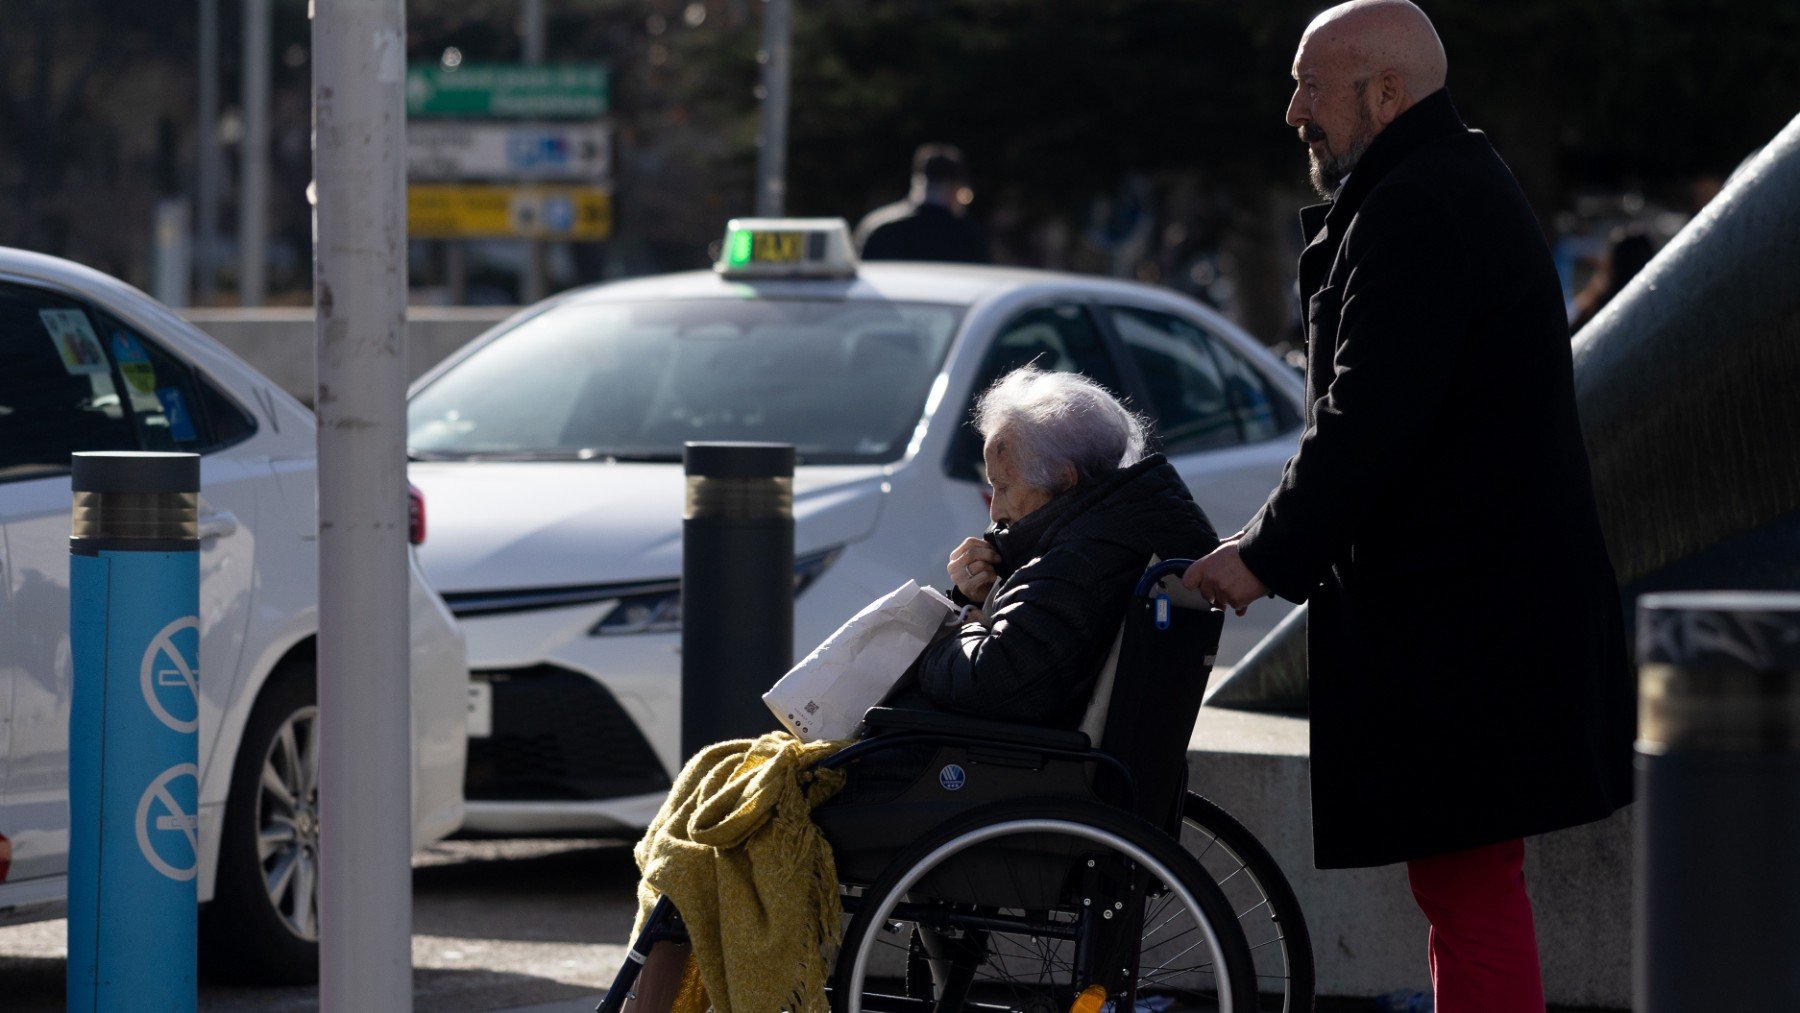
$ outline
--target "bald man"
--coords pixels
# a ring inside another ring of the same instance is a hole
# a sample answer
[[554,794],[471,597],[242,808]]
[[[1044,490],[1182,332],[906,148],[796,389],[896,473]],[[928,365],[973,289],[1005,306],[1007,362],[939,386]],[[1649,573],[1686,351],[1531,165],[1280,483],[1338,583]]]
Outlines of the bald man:
[[1463,125],[1445,88],[1446,54],[1427,16],[1405,0],[1361,0],[1328,9],[1306,28],[1292,70],[1297,85],[1285,116],[1308,148],[1312,183],[1326,202],[1301,211],[1306,246],[1298,263],[1309,359],[1305,429],[1280,483],[1245,529],[1192,567],[1183,579],[1218,605],[1242,610],[1271,591],[1308,607],[1315,856],[1321,869],[1406,862],[1414,895],[1432,925],[1428,949],[1439,1013],[1542,1011],[1543,1003],[1532,914],[1522,874],[1523,838],[1605,817],[1629,800],[1634,708],[1617,583],[1603,543],[1574,399],[1570,350],[1558,279],[1531,207],[1485,136]]

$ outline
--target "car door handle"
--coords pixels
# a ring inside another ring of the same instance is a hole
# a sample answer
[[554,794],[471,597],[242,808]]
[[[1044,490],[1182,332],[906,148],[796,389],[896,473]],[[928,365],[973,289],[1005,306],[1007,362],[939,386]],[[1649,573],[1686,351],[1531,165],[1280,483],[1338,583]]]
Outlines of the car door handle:
[[238,520],[230,511],[211,511],[201,516],[198,523],[198,538],[202,541],[234,534],[238,527]]

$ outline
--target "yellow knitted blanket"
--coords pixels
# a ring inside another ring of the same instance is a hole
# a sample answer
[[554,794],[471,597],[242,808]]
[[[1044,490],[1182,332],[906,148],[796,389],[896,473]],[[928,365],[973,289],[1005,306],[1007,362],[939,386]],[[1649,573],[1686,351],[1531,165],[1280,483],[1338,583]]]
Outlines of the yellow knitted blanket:
[[708,1006],[719,1013],[827,1013],[824,989],[832,953],[840,940],[841,918],[835,863],[828,845],[810,819],[810,809],[842,787],[842,773],[806,769],[847,744],[842,742],[802,743],[784,731],[756,738],[721,742],[704,749],[687,763],[634,853],[640,872],[638,928],[660,894],[669,896],[682,916],[693,946],[693,961],[703,993],[683,982],[675,1013],[703,1013]]

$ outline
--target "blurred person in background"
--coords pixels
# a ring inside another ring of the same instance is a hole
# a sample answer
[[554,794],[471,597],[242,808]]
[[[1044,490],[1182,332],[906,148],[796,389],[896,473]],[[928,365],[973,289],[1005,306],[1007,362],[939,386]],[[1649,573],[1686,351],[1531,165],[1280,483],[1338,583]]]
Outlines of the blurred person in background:
[[988,237],[982,227],[965,215],[972,197],[966,164],[959,148],[948,144],[930,143],[919,146],[913,157],[910,193],[907,198],[869,212],[856,227],[855,238],[861,257],[866,260],[904,260],[979,263],[991,262]]
[[1622,227],[1612,231],[1603,260],[1586,285],[1575,297],[1570,329],[1572,334],[1578,332],[1597,315],[1652,258],[1656,249],[1649,235],[1638,229]]
[[1329,869],[1405,863],[1413,896],[1430,924],[1428,952],[1437,1013],[1543,1013],[1545,1006],[1533,912],[1523,875],[1524,838],[1600,819],[1630,801],[1635,700],[1616,579],[1603,541],[1574,396],[1571,350],[1560,282],[1538,222],[1518,183],[1484,135],[1463,125],[1446,89],[1447,55],[1428,17],[1408,0],[1352,0],[1315,17],[1300,42],[1287,118],[1309,149],[1312,183],[1326,202],[1301,211],[1307,245],[1298,264],[1308,358],[1305,428],[1279,484],[1245,528],[1183,576],[1217,606],[1241,611],[1268,593],[1306,603],[1315,865]]

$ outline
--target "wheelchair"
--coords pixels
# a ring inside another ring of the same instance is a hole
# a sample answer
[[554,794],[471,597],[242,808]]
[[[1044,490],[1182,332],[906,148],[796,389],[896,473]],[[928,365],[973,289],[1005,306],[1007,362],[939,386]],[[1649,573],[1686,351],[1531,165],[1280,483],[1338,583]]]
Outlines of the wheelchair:
[[[945,714],[874,708],[864,718],[869,735],[820,763],[846,772],[846,789],[813,810],[814,820],[833,849],[847,923],[828,989],[833,1013],[984,1010],[1026,1013],[1311,1010],[1313,995],[1312,957],[1303,917],[1282,872],[1262,846],[1223,810],[1187,789],[1187,749],[1225,617],[1178,583],[1190,560],[1153,561],[1137,585],[1080,730],[1051,729]],[[597,1013],[620,1011],[653,944],[686,939],[679,914],[665,897],[653,909]]]

